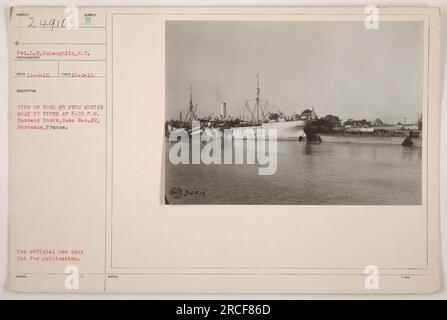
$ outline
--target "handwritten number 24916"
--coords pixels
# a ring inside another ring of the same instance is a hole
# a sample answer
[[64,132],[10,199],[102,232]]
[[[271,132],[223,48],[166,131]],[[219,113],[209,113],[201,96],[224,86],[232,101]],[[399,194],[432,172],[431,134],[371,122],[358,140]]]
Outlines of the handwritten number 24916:
[[52,19],[41,19],[38,21],[36,21],[35,17],[29,17],[28,23],[27,27],[30,28],[48,28],[52,31],[56,28],[65,28],[66,26],[66,18],[60,19],[50,18]]

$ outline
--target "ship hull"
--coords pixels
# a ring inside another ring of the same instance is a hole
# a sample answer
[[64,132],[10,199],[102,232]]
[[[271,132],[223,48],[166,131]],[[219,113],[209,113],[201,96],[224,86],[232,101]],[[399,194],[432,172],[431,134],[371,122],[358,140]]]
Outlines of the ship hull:
[[373,144],[388,144],[401,145],[406,138],[407,137],[397,136],[392,137],[384,136],[377,136],[371,135],[365,136],[343,135],[330,135],[320,134],[322,142],[337,143],[350,143]]
[[[277,136],[277,140],[297,140],[295,141],[305,140],[306,136],[303,129],[305,128],[307,122],[300,120],[295,121],[288,121],[280,122],[264,123],[259,126],[251,126],[235,127],[231,128],[233,138],[238,139],[253,139],[257,138],[256,134],[258,129],[271,130],[276,130]],[[239,130],[242,134],[236,134],[234,133]],[[251,131],[246,129],[252,129]]]

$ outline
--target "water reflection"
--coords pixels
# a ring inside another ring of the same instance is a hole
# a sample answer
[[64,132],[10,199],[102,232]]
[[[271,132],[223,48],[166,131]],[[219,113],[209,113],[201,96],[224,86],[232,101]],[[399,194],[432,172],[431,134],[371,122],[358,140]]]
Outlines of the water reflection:
[[[327,143],[305,143],[293,141],[278,141],[276,152],[268,152],[269,156],[277,156],[277,172],[270,176],[258,176],[259,164],[207,165],[202,164],[188,165],[173,165],[167,161],[166,168],[166,194],[170,203],[197,204],[314,204],[364,205],[373,204],[415,205],[421,203],[422,148],[410,148],[394,145]],[[199,198],[189,197],[173,198],[169,193],[175,187],[183,190],[202,191],[207,195]],[[244,144],[244,151],[256,152],[256,145]],[[230,157],[225,155],[223,143],[221,149],[222,164],[226,156],[227,164]],[[234,164],[234,142],[230,144],[232,152],[231,159]],[[167,151],[172,143],[167,142]]]

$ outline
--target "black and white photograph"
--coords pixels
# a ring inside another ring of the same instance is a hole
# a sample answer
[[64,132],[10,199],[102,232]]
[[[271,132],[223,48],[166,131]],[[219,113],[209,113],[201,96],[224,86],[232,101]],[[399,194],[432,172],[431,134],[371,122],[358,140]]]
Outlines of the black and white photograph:
[[446,142],[447,102],[446,41],[447,5],[438,0],[370,4],[363,0],[311,4],[298,0],[285,4],[254,2],[236,5],[225,1],[213,4],[163,2],[107,5],[60,4],[13,4],[14,0],[5,9],[2,47],[4,107],[0,117],[0,143],[6,148],[0,166],[0,221],[2,241],[0,272],[1,298],[20,299],[24,297],[76,299],[84,297],[111,299],[173,299],[173,304],[160,306],[166,316],[211,318],[266,317],[298,311],[271,301],[303,299],[446,299],[445,215]]
[[370,29],[361,21],[167,21],[166,26],[166,47],[165,200],[167,204],[382,205],[421,205],[422,175],[424,31],[422,22],[382,21],[377,29]]

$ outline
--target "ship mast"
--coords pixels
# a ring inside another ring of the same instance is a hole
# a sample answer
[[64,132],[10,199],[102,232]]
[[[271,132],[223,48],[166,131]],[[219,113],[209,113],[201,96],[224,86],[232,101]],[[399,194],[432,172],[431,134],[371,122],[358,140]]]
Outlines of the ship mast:
[[257,82],[257,88],[256,105],[256,122],[259,123],[259,111],[260,105],[259,107],[260,95],[260,91],[259,76],[259,72],[258,70],[256,74]]
[[196,112],[197,110],[197,105],[195,106],[193,105],[192,90],[192,86],[190,86],[189,91],[189,106],[188,111],[185,117],[185,122],[191,122],[191,123],[195,120],[197,120]]
[[[256,76],[256,98],[251,100],[247,100],[245,103],[245,106],[249,113],[251,117],[251,120],[254,124],[258,125],[263,121],[265,117],[265,113],[264,112],[266,107],[268,103],[268,101],[263,102],[263,105],[261,105],[260,92],[260,82],[259,71],[257,71]],[[250,101],[252,101],[251,105]]]
[[190,86],[190,93],[189,108],[191,123],[194,119],[195,121],[194,107],[192,99],[192,86]]

